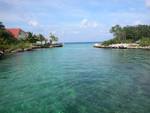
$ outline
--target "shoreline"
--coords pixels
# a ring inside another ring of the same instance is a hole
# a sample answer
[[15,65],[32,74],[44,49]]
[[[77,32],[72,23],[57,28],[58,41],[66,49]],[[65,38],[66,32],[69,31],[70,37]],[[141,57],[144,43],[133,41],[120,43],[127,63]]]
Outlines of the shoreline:
[[150,46],[143,46],[143,47],[138,44],[134,43],[129,43],[131,44],[125,43],[117,44],[107,45],[109,46],[102,45],[98,43],[97,43],[92,46],[95,48],[102,48],[115,49],[149,49],[150,51]]
[[33,50],[38,49],[42,47],[28,47],[30,48],[26,48],[22,49],[20,48],[13,50],[6,50],[5,52],[1,51],[0,52],[0,58],[4,57],[5,56],[11,55],[16,53],[30,51],[35,51]]
[[54,44],[47,46],[41,45],[43,46],[33,46],[26,48],[20,48],[12,50],[6,50],[5,52],[1,51],[0,52],[0,58],[4,57],[5,56],[6,56],[17,53],[21,52],[32,51],[36,50],[37,49],[51,48],[55,48],[62,47],[65,45],[61,44]]

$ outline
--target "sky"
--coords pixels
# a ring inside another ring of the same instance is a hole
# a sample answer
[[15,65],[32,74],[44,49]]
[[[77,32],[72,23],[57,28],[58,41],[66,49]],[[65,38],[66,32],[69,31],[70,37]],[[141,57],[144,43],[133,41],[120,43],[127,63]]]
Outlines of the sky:
[[28,31],[32,32],[36,34],[40,33],[44,35],[44,36],[48,38],[49,34],[52,33],[58,36],[60,42],[88,42],[103,41],[112,38],[112,36],[109,32],[112,26],[118,24],[122,26],[131,25],[146,24],[150,24],[150,0],[0,0],[0,19],[7,28],[20,28],[24,30],[24,31]]

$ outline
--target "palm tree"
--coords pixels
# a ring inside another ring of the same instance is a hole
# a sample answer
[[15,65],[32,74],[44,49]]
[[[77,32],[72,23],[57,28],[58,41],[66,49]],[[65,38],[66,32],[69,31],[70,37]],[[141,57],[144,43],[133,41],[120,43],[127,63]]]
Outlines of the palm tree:
[[122,26],[116,25],[112,27],[110,31],[112,34],[113,32],[114,37],[120,40],[120,42],[125,42],[126,40],[126,27],[122,27],[124,28],[120,27]]
[[41,43],[42,46],[42,42],[45,41],[45,37],[41,34],[39,34],[38,37],[38,39]]
[[51,41],[53,42],[57,42],[58,41],[58,37],[51,33],[50,32],[50,36],[49,36]]

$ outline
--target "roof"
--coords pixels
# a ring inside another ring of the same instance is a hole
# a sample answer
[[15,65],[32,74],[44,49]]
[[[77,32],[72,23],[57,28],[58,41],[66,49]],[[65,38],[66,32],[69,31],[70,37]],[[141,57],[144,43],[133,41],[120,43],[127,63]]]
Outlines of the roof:
[[22,31],[24,31],[19,28],[10,28],[6,30],[11,33],[14,38],[18,39],[19,37],[20,32]]

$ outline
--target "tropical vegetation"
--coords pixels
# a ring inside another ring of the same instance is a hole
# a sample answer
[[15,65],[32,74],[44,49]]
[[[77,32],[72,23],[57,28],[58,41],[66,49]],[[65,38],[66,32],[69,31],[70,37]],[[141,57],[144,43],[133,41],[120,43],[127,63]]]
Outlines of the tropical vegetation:
[[51,33],[50,32],[50,36],[49,37],[52,43],[55,42],[59,41],[58,40],[58,37]]
[[143,25],[129,26],[121,27],[120,25],[116,25],[114,26],[110,29],[110,33],[112,33],[114,37],[114,38],[107,41],[105,41],[101,44],[106,45],[107,45],[119,43],[138,43],[142,46],[149,46],[150,44],[150,25]]
[[[2,52],[11,51],[16,49],[20,49],[24,50],[25,48],[29,48],[35,45],[36,45],[37,40],[38,41],[41,42],[42,47],[46,47],[50,45],[47,43],[47,39],[41,34],[33,34],[32,32],[28,32],[28,36],[24,39],[20,39],[18,40],[14,38],[13,38],[12,34],[7,31],[4,24],[1,21],[0,23],[0,51]],[[57,37],[51,33],[50,36],[50,40],[53,41],[58,41],[58,37]],[[43,45],[43,42],[45,42],[45,45]]]

